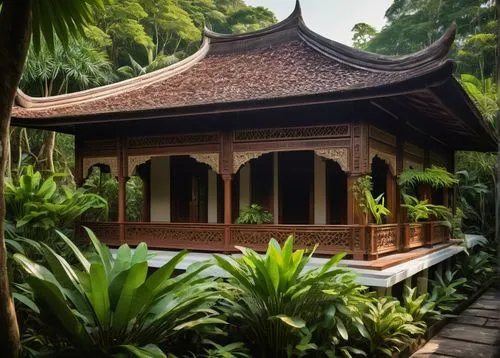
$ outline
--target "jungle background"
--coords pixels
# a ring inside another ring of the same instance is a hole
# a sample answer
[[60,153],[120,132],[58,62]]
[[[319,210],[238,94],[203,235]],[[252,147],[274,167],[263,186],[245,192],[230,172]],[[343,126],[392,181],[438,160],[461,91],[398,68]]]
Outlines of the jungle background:
[[[243,0],[105,0],[105,11],[96,11],[93,25],[86,30],[86,39],[73,40],[67,48],[56,42],[54,51],[50,51],[43,42],[40,51],[30,51],[21,85],[22,90],[33,96],[48,96],[68,93],[111,83],[141,75],[173,64],[195,52],[199,46],[204,26],[221,33],[242,33],[269,26],[278,21],[273,13],[264,7],[247,6]],[[381,54],[402,55],[417,51],[437,40],[450,26],[457,26],[457,37],[450,56],[456,61],[456,76],[493,128],[498,108],[495,72],[496,56],[496,26],[495,3],[490,0],[395,0],[385,13],[386,24],[379,32],[368,23],[357,23],[352,30],[354,47]],[[461,182],[458,189],[460,207],[466,232],[480,233],[493,237],[495,225],[495,169],[496,155],[460,151],[456,156],[456,173]],[[11,152],[8,176],[17,177],[22,169],[29,165],[46,174],[63,172],[71,174],[66,179],[71,185],[74,164],[74,141],[72,136],[50,132],[12,127],[11,132]],[[95,170],[89,177],[85,185],[88,191],[101,195],[109,201],[108,219],[116,219],[117,184],[114,178],[109,174]],[[127,183],[127,220],[140,220],[142,184],[138,177],[134,177]]]

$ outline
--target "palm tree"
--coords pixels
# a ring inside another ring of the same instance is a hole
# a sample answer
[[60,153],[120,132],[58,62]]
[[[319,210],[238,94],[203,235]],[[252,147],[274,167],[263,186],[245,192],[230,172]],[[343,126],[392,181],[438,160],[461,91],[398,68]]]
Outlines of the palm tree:
[[[69,46],[63,46],[60,41],[55,41],[53,51],[49,49],[46,43],[42,42],[39,51],[35,51],[32,45],[29,50],[26,65],[21,80],[20,87],[29,94],[46,97],[94,87],[110,83],[116,79],[111,63],[104,52],[94,49],[90,43],[83,39],[71,40]],[[56,138],[54,130],[46,133],[43,145],[37,159],[41,159],[41,167],[51,173],[55,172],[53,156]]]
[[32,37],[35,49],[40,49],[41,37],[45,39],[50,50],[54,49],[54,32],[64,45],[68,43],[70,35],[75,36],[79,33],[83,33],[85,25],[92,20],[92,7],[104,8],[101,0],[0,0],[0,61],[0,73],[2,77],[0,81],[0,167],[2,172],[0,176],[0,342],[5,358],[17,358],[20,353],[20,342],[14,305],[10,292],[4,236],[5,203],[4,198],[4,173],[6,165],[8,149],[7,150],[10,121],[14,100],[28,52],[29,45]]

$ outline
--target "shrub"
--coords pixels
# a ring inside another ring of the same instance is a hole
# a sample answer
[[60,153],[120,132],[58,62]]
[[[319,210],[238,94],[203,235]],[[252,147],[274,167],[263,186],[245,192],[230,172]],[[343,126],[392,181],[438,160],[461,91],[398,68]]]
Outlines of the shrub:
[[231,329],[243,339],[255,357],[270,357],[303,356],[314,350],[320,350],[333,356],[336,349],[355,350],[351,347],[344,346],[349,338],[349,332],[356,331],[361,322],[357,303],[362,301],[364,288],[354,282],[354,276],[348,270],[336,267],[343,254],[334,256],[320,268],[304,270],[314,251],[305,256],[305,250],[293,250],[293,237],[289,237],[282,249],[276,240],[272,239],[264,256],[246,248],[239,248],[244,255],[239,259],[231,260],[214,255],[218,265],[230,275],[227,288],[228,298],[225,311],[233,325]]
[[417,336],[421,335],[425,332],[426,326],[424,322],[420,321],[414,321],[413,317],[400,305],[399,301],[392,298],[383,298],[375,299],[371,302],[365,303],[366,310],[363,314],[363,326],[362,335],[368,341],[366,350],[370,357],[375,357],[385,355],[390,357],[403,346],[407,344],[412,344]]
[[21,301],[31,307],[43,323],[67,344],[66,354],[73,356],[86,356],[90,354],[105,355],[122,354],[126,356],[149,357],[166,357],[156,344],[168,349],[176,339],[187,333],[224,323],[213,308],[220,296],[214,279],[200,277],[199,273],[208,267],[207,263],[192,267],[178,277],[171,277],[176,265],[184,259],[186,251],[180,252],[162,267],[148,277],[147,248],[145,244],[139,244],[133,253],[127,245],[121,245],[114,259],[109,249],[98,240],[90,230],[86,229],[94,247],[95,261],[89,261],[69,239],[61,234],[62,238],[78,259],[79,265],[74,267],[44,243],[40,243],[40,249],[49,265],[45,267],[35,263],[19,253],[14,255],[14,260],[21,266],[28,276],[27,282],[33,293],[33,302],[27,294]]
[[403,296],[404,307],[407,313],[408,313],[412,316],[414,321],[418,321],[431,322],[439,320],[441,316],[440,312],[436,310],[436,302],[431,300],[430,299],[430,295],[427,293],[421,295],[417,297],[416,292],[417,288],[410,288],[407,286],[405,286],[404,290],[404,298]]
[[465,284],[467,280],[464,278],[459,278],[455,279],[456,271],[454,272],[447,270],[443,278],[439,273],[436,273],[436,280],[432,280],[430,281],[432,289],[429,300],[435,303],[435,308],[442,312],[452,312],[458,303],[466,299],[466,296],[458,292],[457,288]]
[[82,188],[76,189],[66,186],[58,186],[55,178],[67,176],[65,174],[54,174],[43,180],[40,172],[34,170],[32,166],[27,166],[24,170],[17,183],[9,179],[5,186],[5,199],[7,212],[6,219],[15,224],[16,234],[34,239],[47,239],[48,233],[63,229],[72,228],[74,221],[87,211],[91,209],[106,210],[108,205],[103,198],[97,195],[88,193]]

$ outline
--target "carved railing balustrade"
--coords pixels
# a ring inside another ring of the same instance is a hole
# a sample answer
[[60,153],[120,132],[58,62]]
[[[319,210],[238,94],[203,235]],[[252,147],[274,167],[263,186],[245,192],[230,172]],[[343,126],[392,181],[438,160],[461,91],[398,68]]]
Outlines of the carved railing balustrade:
[[[93,222],[80,224],[91,228],[99,239],[110,246],[117,246],[123,243],[135,245],[145,241],[151,248],[164,249],[183,249],[218,252],[237,252],[236,246],[248,247],[261,252],[265,251],[269,241],[272,237],[282,244],[290,235],[295,235],[295,248],[311,249],[318,245],[316,253],[323,255],[332,255],[343,251],[355,259],[375,259],[384,254],[394,253],[419,247],[445,243],[450,239],[450,231],[445,222],[431,222],[406,224],[362,225],[280,225],[272,224],[256,225],[181,223],[143,222],[129,222],[125,223],[109,222]],[[84,232],[80,225],[77,231],[80,237],[85,238]]]

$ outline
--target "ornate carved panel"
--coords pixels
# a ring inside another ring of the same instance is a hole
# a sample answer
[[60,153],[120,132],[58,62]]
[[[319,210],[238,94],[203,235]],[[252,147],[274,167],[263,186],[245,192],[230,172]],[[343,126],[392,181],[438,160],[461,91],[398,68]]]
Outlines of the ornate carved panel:
[[201,144],[220,143],[220,135],[217,133],[204,133],[202,134],[180,134],[174,135],[152,136],[130,137],[128,139],[128,148],[134,149],[141,148],[159,148],[163,147],[184,145],[197,144]]
[[263,151],[256,151],[254,152],[234,152],[233,155],[233,173],[236,174],[241,167],[245,164],[251,160],[259,157],[269,152]]
[[398,250],[399,246],[399,239],[400,229],[399,225],[382,225],[380,226],[372,226],[372,231],[373,239],[376,245],[376,253],[383,253]]
[[83,165],[84,175],[89,175],[87,174],[90,168],[96,165],[100,164],[108,166],[110,170],[110,173],[114,176],[118,176],[118,162],[116,157],[84,157],[83,160]]
[[212,227],[196,225],[162,224],[131,224],[127,223],[125,233],[127,242],[133,243],[144,241],[153,246],[162,247],[177,247],[180,245],[187,247],[196,247],[205,246],[210,247],[223,245],[224,241],[224,227],[216,225]]
[[290,227],[285,225],[264,227],[265,226],[254,227],[254,225],[247,227],[235,225],[231,227],[231,240],[234,245],[254,247],[265,250],[265,249],[271,237],[282,243],[292,234],[295,236],[295,246],[305,248],[313,248],[317,243],[320,251],[330,250],[333,252],[342,250],[351,251],[352,230],[348,227],[314,228],[315,227],[305,228]]
[[376,148],[371,147],[369,151],[369,158],[371,163],[376,156],[381,159],[385,161],[388,165],[393,175],[397,174],[396,173],[396,157],[395,155],[384,152]]
[[345,137],[350,135],[350,129],[349,124],[342,124],[340,125],[318,126],[301,127],[273,128],[258,129],[235,131],[234,134],[234,141],[237,142],[264,141],[287,139],[316,138],[324,138]]
[[197,153],[195,154],[190,154],[190,157],[194,159],[198,162],[206,164],[216,173],[220,173],[219,168],[219,163],[220,159],[219,157],[219,153]]
[[396,136],[393,135],[389,133],[379,129],[377,127],[371,126],[369,128],[369,136],[374,139],[380,142],[387,144],[391,146],[396,147]]
[[408,248],[413,248],[423,246],[425,243],[425,235],[424,228],[422,224],[410,224],[409,226],[408,243]]
[[332,160],[338,163],[344,172],[349,172],[349,157],[347,148],[330,148],[328,149],[315,149],[315,154],[321,157]]
[[129,156],[128,159],[128,175],[129,177],[133,175],[137,166],[146,162],[151,159],[151,155],[142,155],[138,156]]

